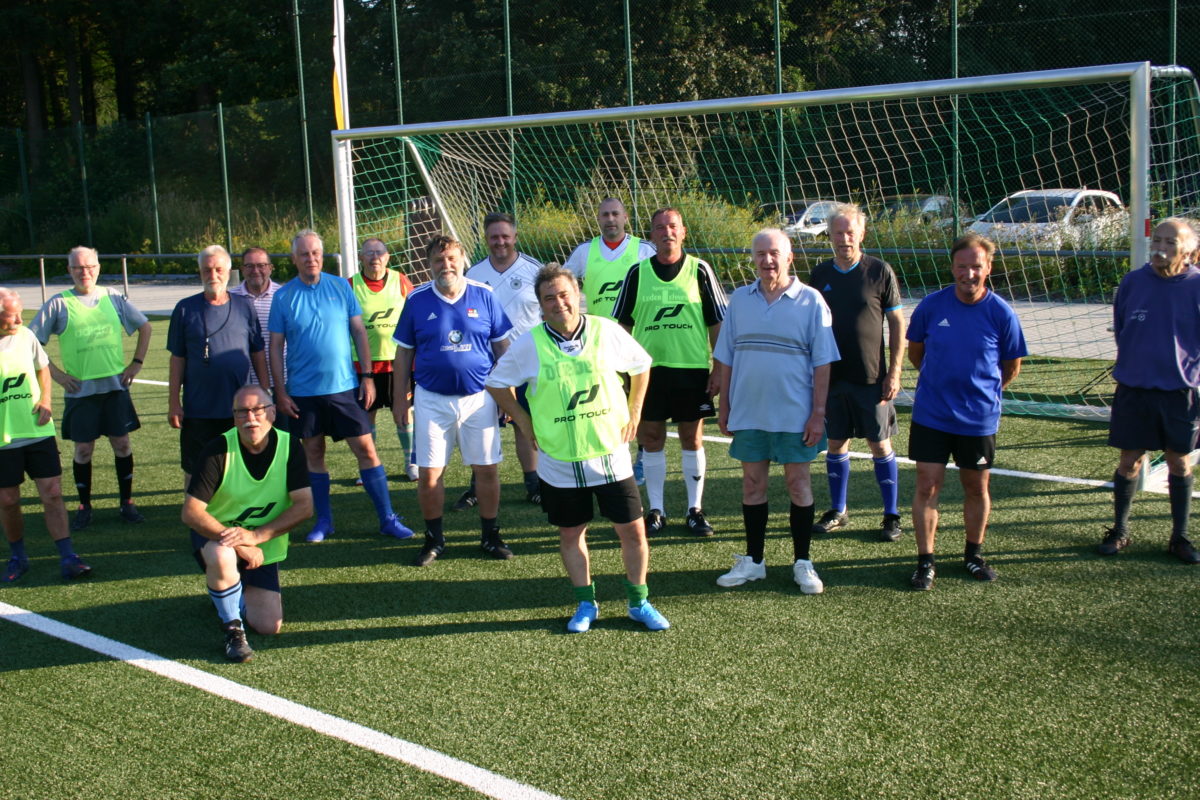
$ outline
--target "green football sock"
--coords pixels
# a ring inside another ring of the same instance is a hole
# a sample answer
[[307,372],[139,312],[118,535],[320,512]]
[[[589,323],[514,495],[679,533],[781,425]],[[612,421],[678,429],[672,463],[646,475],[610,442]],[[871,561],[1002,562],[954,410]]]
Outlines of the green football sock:
[[647,584],[635,585],[625,579],[625,586],[629,608],[636,607],[645,602],[648,596],[648,588]]
[[578,587],[573,587],[573,591],[576,602],[590,601],[595,605],[596,597],[594,581],[586,586]]

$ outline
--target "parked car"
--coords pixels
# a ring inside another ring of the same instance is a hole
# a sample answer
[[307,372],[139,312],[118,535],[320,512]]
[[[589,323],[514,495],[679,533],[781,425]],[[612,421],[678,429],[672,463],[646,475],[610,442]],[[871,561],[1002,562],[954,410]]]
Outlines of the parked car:
[[[875,221],[887,221],[914,222],[941,227],[952,225],[955,217],[954,209],[955,205],[951,197],[945,195],[923,194],[903,194],[884,198],[882,206],[872,215]],[[958,218],[961,224],[971,222],[969,210],[960,203],[958,207]]]
[[1047,249],[1077,249],[1102,248],[1116,244],[1129,229],[1129,215],[1118,196],[1112,192],[1082,188],[1057,188],[1020,191],[1010,195],[976,219],[969,229],[986,236],[999,244],[1024,243]]
[[764,206],[765,217],[776,224],[792,238],[797,240],[812,239],[826,235],[829,217],[840,201],[821,199],[803,199],[779,205]]

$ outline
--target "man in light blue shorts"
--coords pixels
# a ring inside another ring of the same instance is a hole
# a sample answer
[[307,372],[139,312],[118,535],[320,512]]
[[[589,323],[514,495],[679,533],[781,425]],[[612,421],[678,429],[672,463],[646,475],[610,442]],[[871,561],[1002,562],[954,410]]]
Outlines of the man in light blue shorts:
[[793,258],[789,238],[779,229],[763,229],[752,240],[752,256],[758,276],[757,282],[734,291],[712,356],[721,373],[719,424],[722,434],[734,436],[729,454],[743,464],[743,514],[747,543],[747,555],[736,556],[733,568],[716,580],[719,586],[731,587],[766,578],[764,551],[768,512],[767,492],[770,462],[783,463],[790,500],[790,527],[793,543],[793,578],[804,594],[819,594],[825,588],[811,561],[809,551],[815,510],[808,464],[825,448],[825,407],[832,362],[839,358],[830,311],[820,293],[791,274]]

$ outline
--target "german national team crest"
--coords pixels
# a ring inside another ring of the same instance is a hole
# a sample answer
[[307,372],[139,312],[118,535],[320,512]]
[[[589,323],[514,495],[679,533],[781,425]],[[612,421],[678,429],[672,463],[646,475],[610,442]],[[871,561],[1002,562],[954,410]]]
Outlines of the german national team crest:
[[453,344],[457,344],[461,343],[463,336],[462,332],[459,330],[451,330],[448,335],[449,341]]
[[511,282],[511,287],[515,290],[519,290],[523,285],[523,280],[519,277],[514,277]]

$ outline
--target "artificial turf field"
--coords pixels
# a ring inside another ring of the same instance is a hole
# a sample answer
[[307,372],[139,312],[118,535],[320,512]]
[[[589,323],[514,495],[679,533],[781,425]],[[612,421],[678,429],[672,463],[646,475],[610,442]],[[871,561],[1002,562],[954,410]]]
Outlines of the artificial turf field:
[[[713,582],[742,550],[739,469],[722,444],[710,443],[706,509],[718,535],[700,541],[686,535],[676,441],[669,444],[668,529],[652,541],[650,597],[674,627],[650,634],[624,616],[618,552],[611,529],[597,525],[591,545],[602,618],[587,635],[562,632],[574,605],[551,528],[523,498],[514,456],[506,461],[501,523],[517,558],[495,563],[479,553],[475,512],[447,513],[448,555],[425,570],[407,566],[418,544],[381,538],[346,447],[330,447],[337,535],[320,545],[295,544],[283,572],[285,626],[277,638],[250,636],[257,658],[239,666],[222,660],[221,635],[179,521],[181,486],[175,433],[166,426],[166,387],[138,384],[133,392],[144,426],[135,436],[136,498],[148,522],[128,527],[118,520],[110,449],[101,442],[96,451],[95,523],[74,540],[96,575],[89,583],[63,584],[39,514],[26,517],[32,569],[18,584],[0,588],[0,600],[442,753],[563,798],[1046,797],[1197,797],[1200,569],[1185,567],[1164,553],[1170,517],[1164,495],[1138,495],[1131,548],[1112,560],[1093,554],[1111,509],[1105,489],[995,475],[987,553],[1001,579],[984,586],[961,570],[961,497],[952,471],[943,498],[938,583],[931,594],[906,589],[915,554],[910,531],[896,544],[877,542],[878,495],[868,462],[854,461],[849,528],[813,542],[813,557],[827,588],[822,596],[803,596],[792,582],[782,475],[773,475],[767,581],[721,590]],[[483,797],[452,781],[0,619],[0,727],[6,739],[0,798],[272,798]],[[1096,423],[1005,418],[999,437],[997,468],[1105,480],[1115,460]],[[166,380],[165,321],[158,321],[144,379]],[[395,482],[392,502],[413,523],[418,516],[413,485]],[[389,419],[378,440],[385,465],[402,461]],[[822,464],[813,465],[818,511],[827,497]],[[913,467],[901,466],[901,504],[912,496]],[[458,466],[448,473],[451,501],[467,477]],[[906,413],[897,449],[906,450]]]

